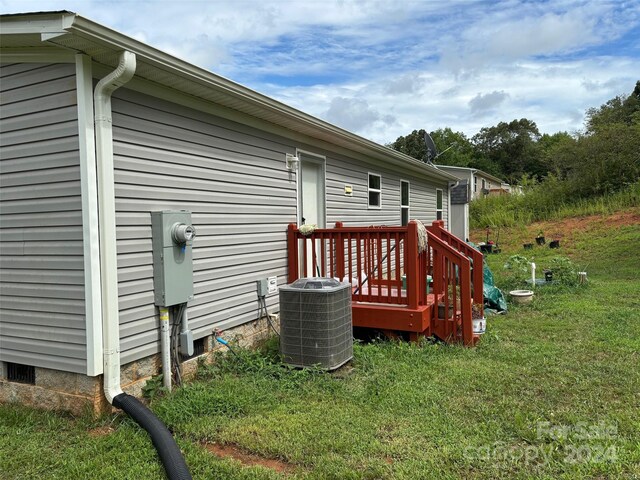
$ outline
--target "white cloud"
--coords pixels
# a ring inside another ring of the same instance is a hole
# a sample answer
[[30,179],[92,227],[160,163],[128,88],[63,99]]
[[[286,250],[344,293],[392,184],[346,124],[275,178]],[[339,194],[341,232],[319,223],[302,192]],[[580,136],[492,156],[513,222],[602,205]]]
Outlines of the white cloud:
[[420,73],[410,72],[409,73],[403,74],[393,78],[387,83],[385,91],[386,93],[391,95],[414,94],[418,93],[424,85],[423,80]]
[[395,118],[390,114],[383,115],[371,107],[366,100],[359,98],[334,97],[331,101],[329,108],[323,115],[327,121],[350,131],[361,131],[369,129],[370,127],[379,122],[385,125],[389,125],[395,123]]
[[427,2],[418,0],[311,0],[302,2],[274,0],[196,1],[0,0],[3,13],[68,9],[278,99],[290,105],[384,144],[419,127],[429,130],[447,126],[473,136],[481,127],[524,117],[536,121],[542,132],[580,129],[584,110],[632,89],[638,79],[640,7],[638,0],[628,2],[575,0],[556,0],[552,2],[529,2],[524,0]]
[[503,91],[495,91],[485,94],[479,93],[469,101],[469,106],[472,114],[476,115],[480,115],[493,110],[505,101],[509,96],[509,94]]

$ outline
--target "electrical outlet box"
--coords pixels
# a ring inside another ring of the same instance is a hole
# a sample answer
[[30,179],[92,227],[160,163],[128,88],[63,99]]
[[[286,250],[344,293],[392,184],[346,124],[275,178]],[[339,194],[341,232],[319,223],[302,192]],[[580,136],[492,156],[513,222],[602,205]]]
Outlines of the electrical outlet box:
[[268,293],[268,280],[266,279],[261,279],[256,282],[257,289],[257,293],[258,297],[265,297]]
[[184,356],[191,357],[194,353],[193,337],[192,333],[189,329],[188,331],[182,332],[181,331],[179,339],[180,353]]
[[185,210],[171,211],[163,211],[151,212],[152,228],[152,239],[154,282],[154,297],[156,305],[165,307],[188,302],[193,299],[193,273],[192,246],[195,235],[195,229],[191,224],[191,213]]
[[275,276],[271,276],[273,277],[268,277],[267,282],[267,289],[269,294],[272,294],[277,293],[278,289],[277,281],[277,277]]

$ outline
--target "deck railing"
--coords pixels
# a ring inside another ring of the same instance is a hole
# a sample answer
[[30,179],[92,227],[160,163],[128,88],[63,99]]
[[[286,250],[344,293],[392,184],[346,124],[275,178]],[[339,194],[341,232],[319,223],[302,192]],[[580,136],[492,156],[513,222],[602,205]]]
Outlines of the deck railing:
[[[450,234],[437,221],[427,229],[427,249],[420,253],[418,249],[418,224],[412,221],[405,227],[346,227],[340,222],[335,223],[335,228],[314,230],[305,235],[293,224],[289,224],[287,233],[288,253],[288,281],[292,282],[301,277],[318,276],[335,278],[352,283],[352,301],[388,305],[402,305],[413,311],[424,305],[434,304],[434,319],[433,332],[443,339],[450,341],[461,339],[467,345],[473,344],[472,319],[472,298],[471,257],[476,265],[482,265],[482,255]],[[427,274],[433,277],[431,295],[427,295]],[[474,291],[482,293],[481,276]]]
[[444,223],[441,219],[433,222],[427,229],[429,232],[445,242],[459,252],[467,256],[472,261],[472,270],[471,275],[473,303],[482,305],[484,300],[483,293],[483,254],[478,250],[472,247],[465,242],[448,231],[444,227]]
[[417,240],[417,223],[411,222],[405,227],[346,227],[338,221],[333,229],[317,229],[304,236],[294,224],[288,226],[288,274],[290,283],[299,277],[316,276],[333,277],[343,281],[352,282],[353,288],[352,300],[358,302],[404,305],[414,309],[426,303],[426,280],[428,260],[426,252],[418,255]]
[[436,304],[434,308],[434,319],[433,332],[443,340],[452,341],[461,339],[466,346],[474,344],[472,314],[471,275],[470,261],[466,256],[429,231],[428,236],[428,245],[431,252],[432,264],[433,289],[436,294]]

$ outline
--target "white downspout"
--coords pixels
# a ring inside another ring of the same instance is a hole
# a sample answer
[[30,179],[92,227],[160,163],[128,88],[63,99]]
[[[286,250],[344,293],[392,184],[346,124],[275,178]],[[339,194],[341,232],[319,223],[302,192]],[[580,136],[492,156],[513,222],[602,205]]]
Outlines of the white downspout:
[[118,290],[116,237],[116,222],[111,104],[111,95],[118,88],[125,84],[133,77],[136,67],[136,55],[125,50],[121,55],[117,68],[98,83],[94,91],[96,146],[96,153],[98,177],[99,223],[100,238],[102,283],[102,308],[104,383],[104,393],[110,404],[114,397],[123,393],[120,386],[120,356],[119,333]]

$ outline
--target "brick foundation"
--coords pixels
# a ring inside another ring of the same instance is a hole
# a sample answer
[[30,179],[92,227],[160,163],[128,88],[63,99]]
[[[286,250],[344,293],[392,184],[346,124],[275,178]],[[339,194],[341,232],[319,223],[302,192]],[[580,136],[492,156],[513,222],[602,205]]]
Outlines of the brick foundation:
[[[103,394],[103,375],[95,377],[74,373],[35,367],[35,385],[7,381],[5,363],[0,362],[0,403],[18,403],[43,409],[65,411],[77,415],[90,414],[94,416],[109,412],[111,408]],[[142,396],[142,388],[151,377],[161,372],[161,359],[159,353],[124,365],[121,369],[121,383],[123,391],[138,398]],[[225,331],[224,338],[228,340],[236,340],[241,347],[253,347],[270,337],[268,322],[264,319],[253,321]],[[215,351],[225,348],[211,335],[205,338],[205,353],[182,363],[183,377],[188,380],[194,378],[199,360],[211,361]]]

